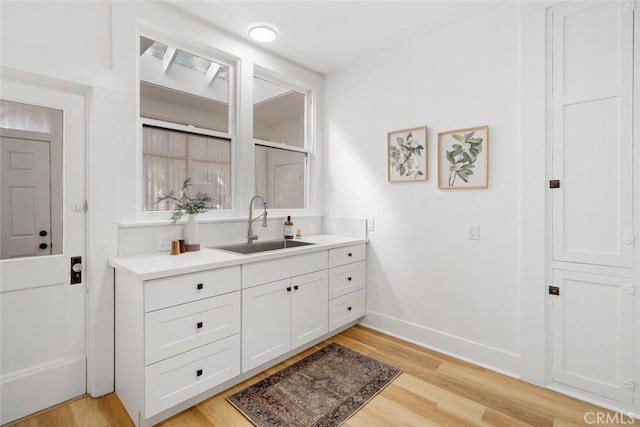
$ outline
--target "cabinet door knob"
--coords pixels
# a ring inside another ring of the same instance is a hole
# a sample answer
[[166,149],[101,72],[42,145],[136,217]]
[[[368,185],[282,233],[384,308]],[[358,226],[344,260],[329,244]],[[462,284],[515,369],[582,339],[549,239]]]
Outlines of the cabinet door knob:
[[347,307],[348,311],[352,311],[352,307],[350,306]]
[[202,369],[198,369],[196,372],[196,375],[197,377],[202,376],[203,372],[203,370]]
[[352,253],[351,252],[347,254],[349,256],[347,257],[352,257]]
[[198,283],[196,286],[197,290],[202,290],[203,288],[203,283]]
[[203,327],[203,322],[198,322],[197,324],[197,328],[199,329]]
[[291,292],[292,288],[290,286],[286,288],[287,292]]
[[351,282],[352,281],[352,277],[347,277],[347,281]]
[[48,232],[45,230],[41,230],[39,233],[40,236],[43,237],[47,236]]
[[41,243],[40,245],[39,243],[39,248],[42,249],[47,249],[48,245],[45,243]]
[[296,284],[294,287],[294,290],[298,290],[299,288],[298,284],[297,286]]

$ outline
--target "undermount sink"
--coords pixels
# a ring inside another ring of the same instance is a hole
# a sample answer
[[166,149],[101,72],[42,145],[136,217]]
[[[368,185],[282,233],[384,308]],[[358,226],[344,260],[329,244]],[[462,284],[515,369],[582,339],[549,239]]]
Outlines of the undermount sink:
[[291,240],[277,240],[273,241],[256,242],[248,243],[244,243],[210,248],[215,249],[233,252],[243,254],[250,254],[269,251],[279,250],[309,245],[313,245],[313,243]]

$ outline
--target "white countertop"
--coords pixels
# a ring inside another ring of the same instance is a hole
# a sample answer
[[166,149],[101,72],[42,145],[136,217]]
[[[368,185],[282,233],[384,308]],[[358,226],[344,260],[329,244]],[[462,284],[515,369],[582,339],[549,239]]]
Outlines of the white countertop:
[[211,269],[267,260],[281,257],[308,253],[367,242],[366,238],[347,237],[334,235],[312,235],[299,240],[315,244],[311,245],[244,255],[215,249],[203,248],[197,252],[188,252],[173,256],[167,251],[111,258],[108,263],[116,269],[127,273],[139,280],[150,280],[175,275],[196,272]]

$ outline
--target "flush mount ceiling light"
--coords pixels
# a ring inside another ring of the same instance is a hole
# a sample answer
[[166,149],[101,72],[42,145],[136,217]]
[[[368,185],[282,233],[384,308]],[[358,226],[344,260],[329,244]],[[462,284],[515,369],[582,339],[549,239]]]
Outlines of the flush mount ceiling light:
[[249,35],[251,39],[258,42],[267,43],[275,41],[277,37],[277,34],[275,30],[266,26],[255,26],[249,30]]

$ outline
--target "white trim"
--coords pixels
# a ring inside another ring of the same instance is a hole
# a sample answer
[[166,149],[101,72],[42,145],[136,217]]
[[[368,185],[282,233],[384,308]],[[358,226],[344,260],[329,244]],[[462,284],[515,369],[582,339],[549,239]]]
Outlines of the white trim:
[[210,136],[222,139],[226,139],[232,141],[236,137],[232,134],[208,129],[189,125],[184,125],[168,121],[166,121],[141,117],[140,122],[142,126],[149,126],[180,131],[188,133]]
[[307,154],[308,155],[312,155],[312,150],[305,148],[298,147],[286,144],[287,143],[282,143],[267,141],[255,138],[254,139],[254,145],[258,145],[272,148],[298,152]]
[[375,312],[367,311],[366,316],[363,321],[363,325],[419,345],[475,364],[515,378],[519,378],[520,362],[520,355],[473,341],[444,332]]
[[[154,226],[174,225],[173,220],[162,219],[164,220],[152,221],[119,222],[119,228],[156,227]],[[198,223],[204,224],[209,223],[220,223],[243,222],[247,222],[247,217],[212,218],[203,218],[198,215]],[[320,218],[324,216],[324,214],[318,213],[302,213],[294,215],[297,218]],[[276,211],[280,211],[280,209],[276,210],[268,210],[268,216],[269,220],[286,218],[287,214],[277,213],[271,213]],[[179,225],[186,223],[186,218],[174,223]],[[162,211],[165,216],[171,212],[169,211]]]

